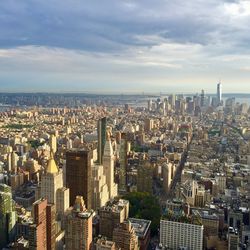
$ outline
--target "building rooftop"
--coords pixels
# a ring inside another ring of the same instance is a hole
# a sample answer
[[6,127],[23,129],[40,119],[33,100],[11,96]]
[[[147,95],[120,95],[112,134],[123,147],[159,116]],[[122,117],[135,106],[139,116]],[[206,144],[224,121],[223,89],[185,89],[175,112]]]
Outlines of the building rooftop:
[[127,219],[131,222],[133,228],[134,228],[136,235],[140,238],[141,238],[145,237],[149,230],[151,223],[151,221],[142,219],[130,218]]
[[16,241],[19,243],[25,245],[23,246],[28,246],[29,245],[29,241],[25,239],[23,238],[24,237],[20,238]]
[[67,150],[69,151],[67,152],[73,152],[77,153],[77,152],[81,153],[82,151],[82,153],[86,152],[84,153],[91,151],[87,148],[72,148]]
[[92,211],[87,211],[83,212],[79,212],[78,214],[78,217],[82,218],[86,218],[86,219],[90,217],[93,213]]
[[120,199],[118,200],[113,200],[107,203],[107,205],[101,208],[102,212],[103,210],[115,212],[120,212],[125,206],[129,204],[129,201],[127,200]]
[[172,211],[168,211],[168,213],[162,216],[162,221],[169,221],[182,223],[189,224],[197,225],[201,226],[202,224],[201,219],[197,216],[188,216],[184,214],[179,214],[175,213]]
[[112,241],[107,240],[104,238],[99,238],[96,243],[97,244],[101,246],[107,248],[105,247],[110,248],[116,244]]
[[15,196],[15,199],[21,199],[19,198],[27,199],[31,198],[35,196],[35,192],[34,190],[30,191],[25,190],[23,191],[17,192]]
[[218,216],[214,213],[209,213],[209,211],[203,211],[193,210],[193,214],[196,215],[200,216],[202,219],[217,220],[219,220]]
[[33,218],[26,215],[19,215],[18,218],[21,224],[26,225],[30,225],[34,223]]

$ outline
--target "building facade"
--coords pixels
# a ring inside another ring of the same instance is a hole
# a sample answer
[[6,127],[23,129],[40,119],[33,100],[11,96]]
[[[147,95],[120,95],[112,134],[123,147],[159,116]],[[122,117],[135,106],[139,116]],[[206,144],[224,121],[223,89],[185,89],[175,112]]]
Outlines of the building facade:
[[66,185],[70,190],[70,206],[73,206],[75,201],[76,196],[82,196],[88,209],[91,209],[92,198],[91,175],[91,167],[92,151],[86,150],[73,149],[66,152]]
[[17,219],[17,217],[15,209],[15,204],[13,200],[12,201],[12,196],[11,187],[8,186],[4,184],[0,184],[0,249],[2,249],[8,243],[14,239],[15,233],[15,227]]
[[118,194],[118,186],[114,181],[114,155],[112,146],[111,141],[109,135],[108,137],[105,144],[104,150],[103,159],[104,175],[106,176],[106,180],[109,192],[109,198],[111,199],[117,196]]
[[104,150],[106,139],[107,120],[107,119],[108,118],[104,117],[100,119],[97,124],[98,141],[98,163],[101,164],[103,163],[103,156]]
[[138,250],[138,237],[137,237],[134,229],[130,221],[127,221],[120,224],[114,229],[113,234],[113,240],[117,246],[119,248],[122,250]]
[[46,215],[47,205],[47,200],[45,199],[40,199],[33,204],[32,212],[32,216],[35,223],[31,225],[29,231],[29,249],[34,250],[38,250],[47,249],[47,219]]
[[106,175],[104,175],[103,165],[95,165],[93,166],[92,167],[92,186],[93,190],[92,195],[92,208],[95,210],[99,209],[100,207],[104,206],[109,199],[109,193],[108,186],[106,180]]
[[160,242],[163,247],[169,247],[170,249],[177,250],[181,248],[186,248],[190,250],[202,250],[203,248],[203,227],[202,225],[198,225],[178,222],[165,220],[161,220],[160,223]]
[[64,187],[63,186],[63,175],[62,170],[58,168],[53,157],[53,153],[51,153],[51,156],[48,162],[48,164],[44,174],[42,174],[41,181],[41,194],[40,194],[42,198],[46,198],[49,204],[55,204],[57,213],[61,214],[66,210],[64,209],[69,207],[69,190]]
[[110,202],[99,210],[100,222],[100,235],[104,236],[111,240],[113,236],[113,231],[116,226],[123,222],[128,218],[129,210],[129,202],[126,200],[121,200],[121,199],[117,201],[115,200]]
[[83,197],[79,196],[77,196],[75,200],[75,202],[74,207],[69,208],[66,214],[65,225],[65,241],[66,249],[75,250],[87,250],[91,249],[92,245],[92,225],[93,211],[91,210],[87,210],[84,203]]

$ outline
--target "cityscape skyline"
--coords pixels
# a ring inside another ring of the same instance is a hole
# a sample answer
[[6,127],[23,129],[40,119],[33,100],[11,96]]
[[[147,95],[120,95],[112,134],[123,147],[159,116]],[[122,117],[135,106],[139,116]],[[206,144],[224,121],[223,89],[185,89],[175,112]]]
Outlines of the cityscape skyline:
[[0,250],[222,250],[250,250],[250,31],[250,0],[136,0],[51,0],[0,1]]
[[130,0],[122,1],[109,0],[109,2],[89,1],[84,2],[68,0],[62,4],[60,0],[54,0],[53,4],[42,1],[20,1],[15,0],[0,2],[0,27],[1,31],[0,48],[0,91],[14,92],[19,91],[39,92],[72,91],[119,91],[130,91],[137,92],[154,90],[176,92],[180,89],[187,93],[192,89],[203,88],[208,92],[213,91],[213,85],[221,79],[224,85],[224,92],[250,92],[249,77],[250,62],[249,49],[249,33],[250,3],[244,0],[236,1],[225,0],[204,2],[195,0],[186,2],[180,1],[152,1],[135,2]]
[[200,250],[204,249],[239,250],[249,250],[250,216],[249,204],[250,190],[250,103],[233,95],[223,95],[223,84],[219,83],[213,87],[218,91],[210,97],[202,88],[199,93],[192,95],[184,95],[170,94],[166,96],[142,95],[107,95],[30,93],[32,94],[0,93],[0,119],[0,248],[18,250],[28,249],[33,250],[156,250],[181,249]]

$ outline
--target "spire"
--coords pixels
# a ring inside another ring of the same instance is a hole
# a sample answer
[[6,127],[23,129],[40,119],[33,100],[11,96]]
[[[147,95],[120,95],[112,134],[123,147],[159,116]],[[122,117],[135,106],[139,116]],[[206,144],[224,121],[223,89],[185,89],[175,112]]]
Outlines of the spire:
[[110,141],[111,135],[110,131],[108,129],[106,132],[106,141]]
[[51,173],[51,174],[55,173],[59,173],[57,172],[59,171],[54,159],[53,152],[52,150],[50,154],[50,160],[49,158],[48,164],[46,169],[46,173]]
[[104,156],[113,156],[113,150],[111,142],[110,136],[108,133],[107,136],[104,149]]

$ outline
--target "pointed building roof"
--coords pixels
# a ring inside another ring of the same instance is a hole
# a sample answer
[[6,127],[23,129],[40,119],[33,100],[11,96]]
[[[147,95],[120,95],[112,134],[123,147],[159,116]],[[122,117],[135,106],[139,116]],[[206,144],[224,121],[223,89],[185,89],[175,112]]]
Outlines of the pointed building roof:
[[51,150],[50,158],[48,162],[47,168],[46,169],[46,173],[52,173],[50,174],[58,173],[58,171],[59,171],[54,159],[53,153]]
[[110,137],[107,137],[104,149],[104,156],[113,156],[113,150],[111,142]]

